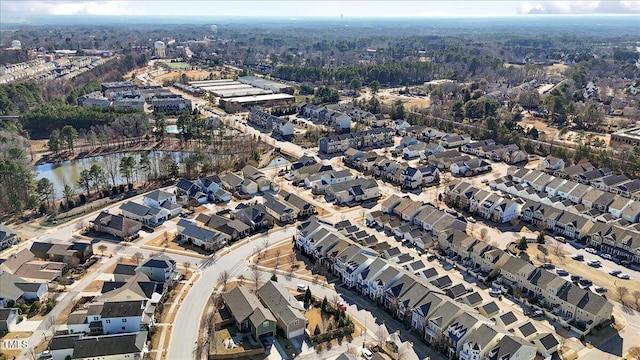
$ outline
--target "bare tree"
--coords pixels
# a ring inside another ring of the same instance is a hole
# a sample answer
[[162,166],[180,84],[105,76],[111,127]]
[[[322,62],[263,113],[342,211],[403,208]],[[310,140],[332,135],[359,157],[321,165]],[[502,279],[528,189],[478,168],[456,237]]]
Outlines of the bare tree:
[[274,270],[277,270],[279,266],[280,260],[282,254],[280,249],[276,249],[275,254],[276,262],[275,260],[274,266]]
[[131,258],[136,264],[137,265],[144,259],[144,255],[140,252],[137,252],[133,254]]
[[381,325],[377,327],[379,328],[376,330],[376,334],[377,342],[378,346],[382,348],[385,344],[389,334],[384,324]]
[[269,245],[270,241],[268,237],[269,236],[265,236],[262,240],[262,247],[265,252],[268,250]]
[[169,235],[167,231],[166,230],[163,234],[163,237],[162,242],[164,246],[164,247],[168,247],[169,243]]
[[107,250],[107,246],[105,244],[101,244],[98,246],[98,250],[101,252],[101,256],[104,256],[104,252]]
[[634,300],[635,308],[640,311],[640,290],[634,290],[631,295],[633,296]]
[[251,279],[253,283],[255,291],[257,292],[261,279],[261,273],[256,265],[251,269]]
[[295,252],[293,251],[288,254],[288,260],[292,268],[296,265],[297,257]]
[[626,287],[622,285],[618,285],[616,282],[615,285],[616,292],[618,295],[620,303],[624,306],[626,306],[625,299],[624,299],[627,294],[629,293],[629,289]]
[[226,292],[227,290],[228,283],[230,279],[230,275],[228,271],[227,270],[223,270],[219,275],[217,279],[217,280],[222,286],[222,292]]
[[183,265],[185,269],[185,275],[189,273],[189,270],[191,266],[191,263],[189,261],[185,261],[183,264]]
[[244,276],[244,274],[243,276],[242,274],[238,276],[238,280],[240,283],[240,285],[244,285],[244,281],[246,280]]
[[562,248],[563,244],[559,241],[555,240],[553,244],[553,252],[556,257],[558,257],[561,263],[564,263],[564,254],[562,250]]

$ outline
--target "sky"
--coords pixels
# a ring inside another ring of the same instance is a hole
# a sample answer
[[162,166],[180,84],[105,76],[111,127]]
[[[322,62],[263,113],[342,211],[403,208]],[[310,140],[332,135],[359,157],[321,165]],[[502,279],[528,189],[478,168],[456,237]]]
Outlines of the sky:
[[601,1],[401,1],[361,1],[341,0],[313,1],[309,0],[265,1],[211,1],[125,0],[110,1],[100,0],[87,1],[77,0],[0,0],[0,14],[2,18],[21,17],[32,15],[105,15],[156,16],[200,16],[225,17],[229,16],[292,17],[388,17],[432,17],[546,15],[640,15],[640,0],[632,1],[607,0]]

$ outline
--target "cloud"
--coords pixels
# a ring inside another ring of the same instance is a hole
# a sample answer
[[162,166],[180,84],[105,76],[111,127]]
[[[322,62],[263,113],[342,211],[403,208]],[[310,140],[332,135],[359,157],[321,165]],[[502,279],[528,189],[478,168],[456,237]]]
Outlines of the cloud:
[[37,1],[26,1],[2,0],[2,11],[11,14],[15,14],[32,15],[36,14],[57,15],[143,15],[140,11],[128,6],[128,1],[76,1],[72,0],[60,1],[47,0]]
[[539,14],[579,15],[598,14],[615,14],[619,15],[640,14],[640,2],[632,1],[618,1],[609,0],[605,1],[556,1],[528,2],[522,3],[518,6],[517,10],[519,14],[526,14],[530,15]]

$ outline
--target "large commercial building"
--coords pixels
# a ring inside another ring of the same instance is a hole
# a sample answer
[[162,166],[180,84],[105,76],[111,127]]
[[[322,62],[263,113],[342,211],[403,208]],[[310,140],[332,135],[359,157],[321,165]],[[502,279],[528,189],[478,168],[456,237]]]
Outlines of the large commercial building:
[[616,145],[631,146],[640,146],[640,127],[635,127],[637,128],[626,129],[618,131],[612,134],[611,135],[610,145],[612,146]]
[[253,86],[259,88],[271,91],[275,93],[280,93],[293,94],[295,90],[293,86],[265,79],[252,76],[245,76],[238,79],[239,82]]
[[246,111],[253,106],[262,106],[266,107],[275,106],[281,106],[285,105],[288,106],[293,105],[295,101],[295,97],[288,94],[267,94],[265,95],[246,96],[227,98],[222,98],[219,100],[220,106],[230,113],[238,112],[244,110]]

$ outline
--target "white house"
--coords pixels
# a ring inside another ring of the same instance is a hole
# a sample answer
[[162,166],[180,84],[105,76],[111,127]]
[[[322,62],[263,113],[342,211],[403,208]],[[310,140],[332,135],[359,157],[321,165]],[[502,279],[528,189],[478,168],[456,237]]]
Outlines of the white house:
[[4,308],[0,310],[0,333],[13,331],[14,326],[17,324],[19,315],[18,314],[18,308]]
[[241,183],[240,185],[242,192],[248,194],[253,195],[257,193],[258,193],[258,184],[255,182],[249,179],[244,179]]
[[[167,220],[170,215],[170,211],[161,207],[151,207],[130,201],[128,201],[120,206],[121,215],[125,217],[136,220],[145,224],[151,224],[149,223],[157,224],[166,220]],[[164,205],[166,201],[161,204]]]
[[141,300],[129,301],[105,302],[102,307],[100,315],[100,321],[102,322],[103,334],[130,333],[137,332],[143,330],[143,319],[145,327],[153,324],[153,319],[144,319],[145,316],[146,302]]
[[166,191],[162,190],[155,190],[148,193],[143,196],[143,200],[144,204],[150,207],[154,207],[158,208],[162,206],[165,202],[176,203],[176,195]]
[[158,255],[160,256],[151,257],[147,259],[140,265],[136,268],[136,272],[145,274],[153,281],[165,283],[170,282],[173,277],[175,277],[176,271],[176,261],[165,255]]

